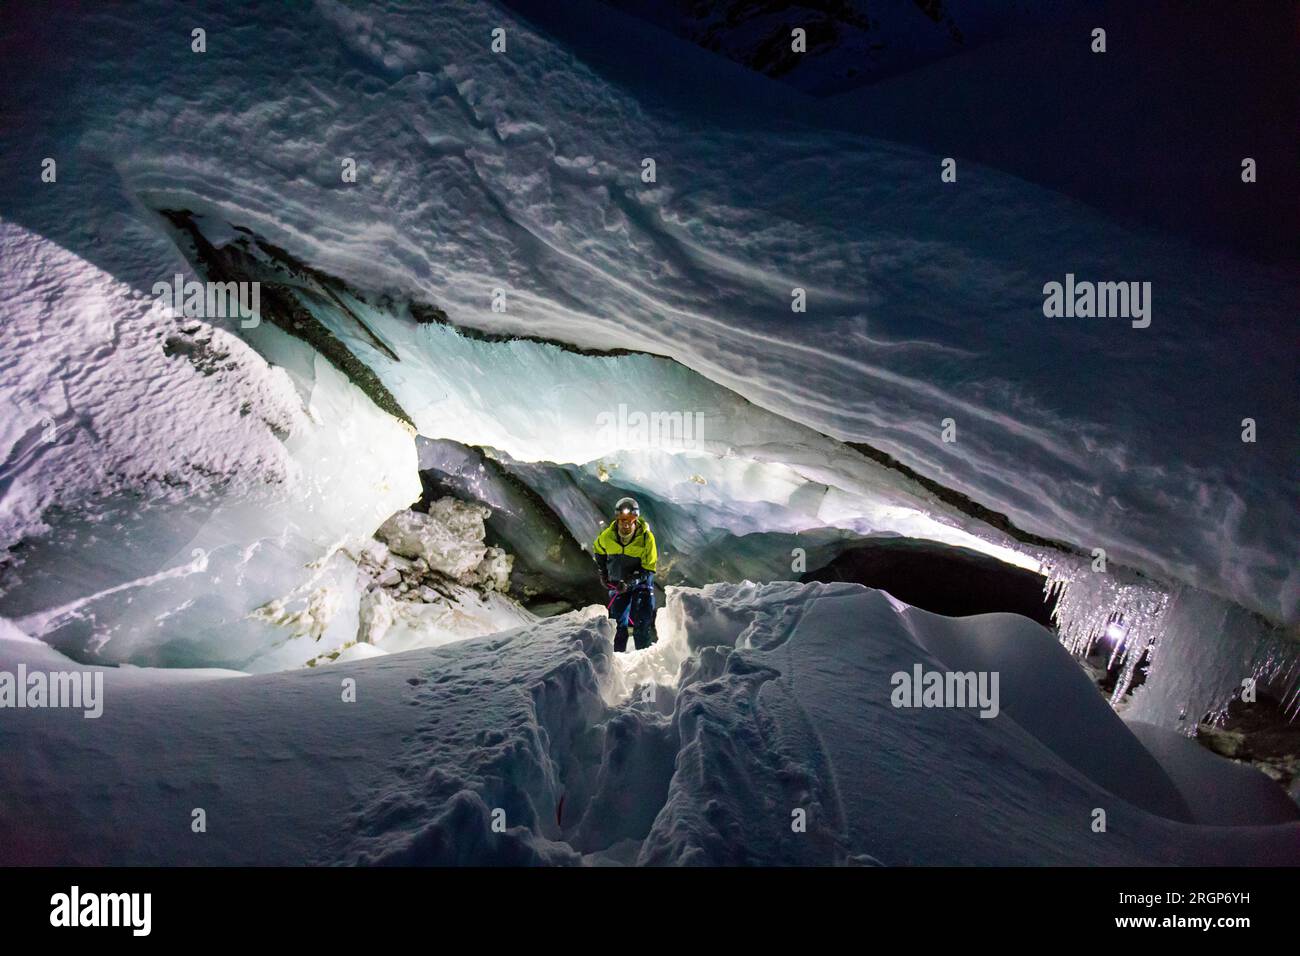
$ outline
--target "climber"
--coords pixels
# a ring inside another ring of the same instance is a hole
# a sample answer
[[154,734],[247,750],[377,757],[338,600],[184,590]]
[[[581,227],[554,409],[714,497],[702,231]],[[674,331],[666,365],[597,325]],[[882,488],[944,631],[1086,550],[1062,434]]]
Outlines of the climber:
[[602,585],[609,593],[609,616],[617,621],[615,651],[626,651],[629,623],[633,629],[635,649],[644,649],[654,642],[654,624],[655,600],[653,587],[657,561],[657,549],[654,536],[646,522],[641,518],[639,505],[635,499],[625,496],[615,505],[615,517],[594,541],[593,549]]

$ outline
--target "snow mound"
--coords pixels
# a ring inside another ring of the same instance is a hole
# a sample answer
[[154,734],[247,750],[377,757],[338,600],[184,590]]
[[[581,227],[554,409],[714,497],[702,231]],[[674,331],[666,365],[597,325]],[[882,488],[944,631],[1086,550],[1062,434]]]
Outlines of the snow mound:
[[[1071,659],[1046,630],[1009,614],[944,620],[857,585],[774,583],[671,590],[660,624],[664,647],[614,656],[610,624],[599,607],[448,646],[366,659],[340,657],[331,667],[181,685],[154,671],[105,670],[105,714],[94,722],[66,710],[15,709],[0,726],[0,858],[4,862],[490,864],[1300,864],[1300,822],[1281,822],[1275,793],[1246,785],[1229,763],[1201,763],[1194,784],[1235,794],[1234,826],[1208,825],[1204,804],[1181,797],[1190,764],[1159,749],[1163,766],[1086,685]],[[972,707],[896,707],[894,680],[919,665],[924,671],[987,670],[1000,674],[997,716],[982,717]],[[0,639],[0,664],[32,659],[54,667],[49,647]],[[207,810],[208,833],[187,835],[195,806]],[[103,806],[112,806],[115,826],[105,839],[98,824]]]
[[1300,808],[1277,783],[1255,767],[1225,760],[1180,733],[1130,719],[1125,724],[1147,750],[1158,759],[1184,799],[1197,823],[1222,826],[1255,825],[1262,823],[1287,823],[1300,820]]
[[[686,665],[673,717],[681,744],[667,803],[640,850],[640,862],[765,863],[817,861],[952,864],[1251,862],[1295,858],[1295,823],[1283,831],[1254,826],[1234,834],[1188,826],[1192,815],[1165,771],[1096,694],[1063,648],[1041,626],[1007,614],[952,620],[923,612],[856,585],[717,585],[693,592],[674,592],[667,613],[679,615],[690,640],[710,644]],[[989,720],[961,708],[897,709],[890,700],[891,678],[919,664],[926,670],[998,672],[1001,710]],[[1277,819],[1260,804],[1250,804],[1258,822]],[[1097,810],[1105,811],[1106,832],[1094,831]],[[794,832],[796,813],[807,829]]]
[[[235,335],[197,320],[181,321],[154,301],[76,255],[8,220],[0,220],[0,410],[0,458],[5,464],[0,530],[0,548],[50,529],[41,516],[52,507],[70,508],[119,493],[134,493],[172,502],[218,492],[236,493],[295,482],[301,473],[282,437],[307,430],[311,426],[285,369],[271,367]],[[203,427],[176,427],[186,421]]]
[[[0,221],[0,342],[4,356],[0,387],[0,447],[5,459],[0,488],[0,546],[24,545],[0,561],[0,609],[32,635],[87,661],[144,665],[248,667],[278,636],[250,613],[269,600],[299,587],[341,542],[367,538],[383,519],[419,496],[414,443],[410,430],[376,408],[366,395],[307,345],[266,324],[247,332],[249,342],[216,325],[183,317],[77,256],[12,222]],[[337,595],[322,596],[302,623],[323,629],[336,606]]]

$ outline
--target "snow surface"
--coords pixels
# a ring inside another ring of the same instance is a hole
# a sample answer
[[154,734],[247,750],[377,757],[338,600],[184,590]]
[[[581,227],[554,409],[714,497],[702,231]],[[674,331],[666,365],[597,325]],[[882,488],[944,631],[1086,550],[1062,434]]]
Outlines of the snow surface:
[[[1286,823],[1296,819],[1297,807],[1276,782],[1256,768],[1246,764],[1230,763],[1181,734],[1130,719],[1125,721],[1128,728],[1148,751],[1158,760],[1191,810],[1195,823],[1234,826],[1271,822]],[[1222,781],[1233,774],[1238,780],[1234,786],[1225,787]]]
[[[285,369],[267,366],[248,345],[226,331],[191,322],[188,336],[146,296],[63,248],[11,222],[0,222],[0,286],[0,339],[2,343],[0,445],[6,465],[5,508],[0,515],[0,544],[8,546],[28,535],[49,530],[40,517],[50,506],[127,490],[146,492],[152,498],[198,495],[222,487],[237,495],[261,484],[282,484],[294,478],[295,467],[289,452],[275,434],[303,429],[306,417]],[[163,342],[189,349],[193,361],[164,353]],[[189,421],[203,427],[177,428],[176,423]]]
[[[853,585],[723,585],[671,591],[654,648],[613,658],[600,607],[541,622],[497,590],[455,585],[449,603],[396,601],[369,578],[376,528],[420,496],[415,436],[310,345],[266,321],[255,328],[177,317],[150,300],[153,283],[192,273],[156,210],[193,209],[211,242],[243,241],[246,226],[359,291],[308,310],[376,374],[426,438],[478,446],[530,487],[500,496],[540,528],[589,540],[598,484],[646,495],[665,509],[676,546],[705,552],[725,534],[898,534],[972,548],[1064,582],[1062,637],[1077,652],[1123,614],[1130,666],[1155,638],[1154,666],[1126,716],[1185,730],[1250,675],[1293,685],[1297,605],[1293,357],[1295,277],[1122,230],[1063,198],[964,163],[958,190],[938,187],[938,156],[804,124],[797,95],[680,49],[683,76],[729,103],[724,117],[632,75],[613,84],[506,10],[487,3],[385,3],[368,12],[323,0],[289,22],[278,6],[200,10],[210,50],[191,54],[186,23],[155,1],[120,10],[15,12],[0,53],[21,66],[5,89],[0,186],[0,544],[6,552],[2,660],[77,668],[65,658],[128,665],[105,671],[111,708],[100,722],[57,711],[15,711],[0,723],[0,845],[14,862],[1297,863],[1298,825],[1256,777],[1192,758],[1154,729],[1129,732],[1045,630],[1003,614],[950,622]],[[1086,562],[1024,546],[836,440],[861,438],[1038,533],[1095,548],[1149,576],[1089,577]],[[889,674],[914,665],[999,670],[1004,697],[998,717],[889,706]],[[1041,284],[1065,276],[1154,282],[1154,324],[1041,318]],[[452,504],[434,523],[399,518],[396,538],[446,537],[436,556],[500,585],[510,564]],[[700,415],[702,435],[649,446],[601,423],[630,394],[634,411]],[[657,354],[580,356],[537,341],[490,342],[413,320],[401,306],[410,297],[441,307],[458,326]],[[210,834],[190,833],[193,806],[212,810]],[[1245,415],[1261,422],[1257,446],[1238,441]],[[38,182],[43,156],[59,158],[58,183]],[[808,290],[809,313],[788,312],[792,287]],[[488,51],[494,26],[507,27],[509,54]],[[642,157],[658,160],[659,183],[639,181]],[[340,182],[342,158],[358,160],[359,182]],[[363,694],[342,703],[340,682],[355,675]],[[808,833],[789,830],[795,808],[809,811]],[[944,418],[958,421],[956,444],[939,440]],[[1108,833],[1091,831],[1095,808],[1107,810]]]
[[0,222],[0,275],[7,293],[0,304],[0,339],[3,343],[0,401],[9,409],[0,426],[7,457],[1,484],[0,539],[6,547],[25,539],[6,576],[5,611],[27,631],[82,659],[161,665],[242,667],[278,639],[275,629],[247,616],[256,608],[299,587],[336,548],[367,538],[384,519],[420,496],[413,435],[304,343],[267,324],[246,333],[258,352],[228,332],[200,320],[181,319],[79,257],[11,222]]
[[[668,354],[761,406],[834,436],[867,440],[1041,534],[1107,550],[1114,560],[1211,590],[1276,619],[1295,621],[1300,599],[1293,500],[1295,389],[1288,349],[1298,289],[1294,276],[1221,258],[1208,265],[1194,248],[1122,230],[1064,198],[968,164],[957,189],[938,183],[938,157],[859,136],[800,127],[799,100],[769,94],[770,82],[730,65],[682,55],[683,70],[726,91],[733,119],[701,118],[651,80],[613,85],[501,7],[486,3],[386,3],[365,11],[323,0],[288,25],[280,8],[204,8],[182,23],[160,2],[92,12],[31,14],[9,40],[18,63],[32,47],[46,51],[40,68],[14,71],[2,153],[16,166],[0,181],[0,214],[86,258],[138,293],[169,272],[175,260],[146,207],[213,209],[362,288],[389,287],[437,302],[457,324]],[[1153,327],[1134,331],[1125,320],[1044,320],[1041,286],[1070,272],[1085,278],[1153,282]],[[58,184],[38,183],[39,159],[52,153],[62,160]],[[190,19],[207,29],[208,52],[189,51]],[[790,314],[790,289],[808,289],[810,312]],[[940,442],[940,421],[951,416],[960,425],[957,444]],[[349,186],[339,177],[343,157],[357,159],[361,178]],[[1258,445],[1239,442],[1245,416],[1261,423]],[[642,157],[658,160],[658,183],[640,183]],[[490,52],[490,31],[507,29],[508,53]],[[508,289],[509,312],[489,310],[496,287]]]
[[[1250,864],[1300,864],[1300,810],[1284,818],[1275,799],[1222,760],[1196,766],[1200,783],[1234,804],[1233,826],[1192,824],[1194,809],[1178,794],[1192,761],[1144,746],[1099,698],[1050,632],[1011,614],[951,620],[907,608],[882,593],[850,584],[743,584],[672,590],[660,622],[661,644],[642,652],[613,655],[610,623],[598,607],[450,646],[277,674],[180,684],[168,671],[105,670],[105,714],[92,722],[69,710],[12,710],[0,724],[0,851],[6,863],[517,863]],[[1001,711],[989,720],[958,709],[899,709],[891,705],[891,674],[919,663],[928,669],[996,668],[1001,674]],[[12,670],[20,660],[56,669],[76,667],[46,646],[9,637],[0,639],[0,667]],[[207,833],[190,830],[195,807],[206,810]],[[1106,810],[1107,832],[1092,832],[1093,809]],[[356,702],[343,702],[344,678],[355,680]],[[798,809],[806,811],[806,833],[790,827]]]

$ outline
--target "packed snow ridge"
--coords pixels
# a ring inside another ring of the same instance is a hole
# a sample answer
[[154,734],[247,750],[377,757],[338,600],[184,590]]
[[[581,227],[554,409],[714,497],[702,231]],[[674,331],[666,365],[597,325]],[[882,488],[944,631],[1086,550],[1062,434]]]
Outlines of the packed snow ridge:
[[[609,621],[595,608],[436,648],[235,680],[134,668],[106,670],[105,723],[64,711],[14,710],[0,726],[0,844],[6,862],[493,864],[1300,864],[1300,810],[1260,772],[1216,759],[1176,733],[1120,721],[1050,632],[1017,615],[996,614],[956,620],[919,611],[859,585],[775,583],[673,589],[660,623],[660,643],[644,651],[614,655]],[[897,692],[898,676],[924,671],[999,673],[998,712],[982,718],[977,707],[918,707]],[[12,633],[0,642],[0,665],[74,666],[46,646]],[[125,807],[106,837],[91,806]],[[208,833],[191,835],[187,825],[196,803],[207,811]]]

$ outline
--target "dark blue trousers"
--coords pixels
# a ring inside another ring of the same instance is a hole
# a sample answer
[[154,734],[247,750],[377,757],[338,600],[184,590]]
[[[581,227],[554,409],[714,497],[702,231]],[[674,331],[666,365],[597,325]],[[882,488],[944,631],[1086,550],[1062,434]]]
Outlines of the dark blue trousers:
[[615,651],[620,652],[627,650],[628,628],[632,628],[636,650],[643,649],[654,643],[655,598],[652,580],[621,593],[613,592],[608,606],[610,618],[616,621]]

